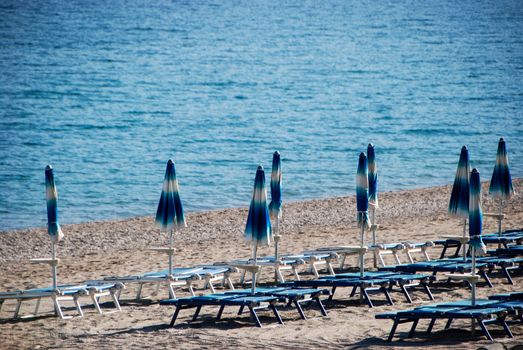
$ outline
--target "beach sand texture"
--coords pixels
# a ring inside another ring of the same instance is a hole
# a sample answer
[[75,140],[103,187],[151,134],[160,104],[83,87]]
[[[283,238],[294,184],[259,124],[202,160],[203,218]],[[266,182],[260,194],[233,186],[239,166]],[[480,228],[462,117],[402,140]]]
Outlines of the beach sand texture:
[[[358,303],[357,298],[348,299],[349,289],[338,290],[336,299],[327,305],[328,317],[320,317],[317,309],[306,310],[308,320],[302,321],[294,310],[282,311],[284,326],[277,325],[272,317],[262,317],[263,328],[254,327],[247,315],[238,318],[233,309],[226,310],[222,322],[212,322],[217,310],[213,308],[202,309],[202,321],[188,324],[192,311],[182,312],[174,329],[168,324],[175,308],[158,305],[158,300],[166,296],[166,289],[161,290],[162,295],[139,302],[133,301],[133,285],[122,294],[122,311],[98,316],[93,307],[85,307],[85,317],[62,321],[49,312],[41,317],[14,321],[9,319],[15,304],[7,301],[0,312],[0,349],[37,348],[173,348],[187,349],[258,348],[318,348],[327,349],[356,348],[429,347],[435,349],[492,346],[478,331],[474,339],[462,326],[442,333],[443,321],[436,324],[434,336],[405,340],[409,325],[399,326],[399,335],[392,344],[384,341],[392,325],[392,321],[375,319],[374,314],[418,306],[429,302],[421,292],[413,293],[414,305],[407,304],[399,293],[393,293],[394,307],[377,301],[377,307],[371,309]],[[58,268],[58,283],[73,283],[109,275],[130,275],[167,268],[167,257],[147,250],[151,246],[167,245],[167,234],[159,230],[150,216],[123,220],[62,225],[66,240],[60,242],[57,249],[61,262]],[[423,241],[438,239],[445,234],[461,235],[462,231],[461,220],[450,218],[447,213],[450,186],[382,193],[377,218],[380,228],[378,236],[380,242]],[[355,197],[349,196],[289,203],[284,203],[282,253],[294,253],[323,246],[359,244],[359,233],[355,220]],[[187,228],[175,236],[176,253],[173,261],[177,267],[249,257],[252,249],[242,237],[248,209],[240,208],[187,214]],[[0,290],[4,291],[51,285],[51,275],[49,266],[29,264],[29,258],[50,257],[50,241],[44,228],[0,233]],[[517,194],[505,206],[504,228],[523,228],[523,196]],[[494,288],[478,287],[478,297],[485,297],[491,294],[523,289],[523,274],[514,277],[515,285],[510,285],[498,275],[493,275]],[[470,290],[459,287],[449,288],[439,283],[432,288],[437,302],[470,297]],[[515,339],[504,338],[496,327],[492,327],[496,342],[507,348],[523,343],[523,324],[511,325]],[[483,184],[483,212],[497,212],[497,203],[487,197],[487,184]],[[484,222],[484,233],[497,231],[497,221],[487,217]],[[259,249],[260,254],[273,254],[274,247]],[[51,303],[42,302],[41,310],[51,310]],[[513,181],[517,191],[523,183],[522,178]],[[261,282],[271,280],[267,269]],[[356,258],[350,258],[350,266],[357,267]],[[434,258],[439,255],[439,248],[431,253]],[[370,254],[366,266],[371,267]],[[30,311],[29,302],[23,310]],[[372,300],[383,300],[380,295]],[[189,294],[184,290],[179,296]],[[235,274],[236,283],[240,274]]]

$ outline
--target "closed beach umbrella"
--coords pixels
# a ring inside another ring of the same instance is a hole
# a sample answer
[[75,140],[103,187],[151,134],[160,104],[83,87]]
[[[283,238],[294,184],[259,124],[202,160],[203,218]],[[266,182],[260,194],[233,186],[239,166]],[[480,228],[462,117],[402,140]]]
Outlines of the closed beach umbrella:
[[[356,190],[357,212],[357,219],[358,227],[361,228],[361,246],[363,249],[364,243],[364,237],[365,229],[370,227],[369,219],[368,214],[368,180],[367,159],[366,154],[362,152],[359,157],[357,172],[356,177]],[[364,271],[364,267],[363,254],[360,254],[360,276],[363,277]]]
[[509,199],[514,193],[509,167],[508,156],[506,148],[506,144],[503,138],[500,138],[497,151],[496,162],[492,176],[489,189],[489,194],[493,197],[499,199],[499,212],[500,216],[498,218],[498,232],[500,236],[502,232],[501,222],[502,224],[503,201]]
[[170,159],[167,164],[163,185],[162,191],[156,214],[156,223],[164,230],[170,232],[169,239],[169,274],[172,275],[172,259],[173,231],[178,230],[186,226],[185,218],[182,203],[180,198],[178,182],[177,181],[174,162]]
[[[483,216],[481,206],[481,185],[479,172],[474,168],[472,171],[470,179],[470,191],[469,214],[469,233],[470,239],[469,244],[471,248],[472,262],[472,275],[475,276],[476,270],[476,255],[480,255],[486,254],[486,248],[482,240],[481,233],[482,235],[482,224]],[[472,305],[475,305],[476,288],[476,284],[472,283]]]
[[[378,171],[376,162],[375,157],[375,152],[374,145],[370,143],[367,148],[368,168],[368,182],[369,190],[368,195],[371,215],[372,243],[374,246],[376,243],[376,232],[377,228],[376,221],[376,210],[378,207]],[[374,255],[374,267],[377,267],[377,253],[375,250]]]
[[[469,215],[469,178],[470,174],[469,155],[467,147],[463,145],[461,152],[452,191],[448,209],[449,215],[463,218],[463,237],[466,237],[466,222]],[[466,260],[466,248],[463,244],[463,250],[464,260]]]
[[52,267],[53,289],[56,289],[57,285],[57,281],[56,260],[56,256],[55,245],[58,241],[62,240],[64,236],[61,230],[58,218],[58,214],[57,201],[58,197],[54,179],[53,168],[48,164],[45,169],[46,202],[47,206],[48,230],[52,244],[52,261],[53,259]]
[[278,248],[280,237],[280,221],[282,214],[282,195],[281,193],[282,175],[280,153],[276,150],[273,155],[272,165],[271,180],[270,187],[271,185],[271,201],[269,205],[270,216],[273,221],[275,245],[275,257],[278,261]]
[[[265,246],[271,244],[272,233],[266,194],[265,181],[265,174],[262,166],[259,166],[256,173],[252,198],[249,210],[245,232],[246,240],[253,245],[253,254],[254,264],[257,265],[257,250],[258,246]],[[256,282],[256,273],[253,271],[252,282],[252,293],[255,294]]]

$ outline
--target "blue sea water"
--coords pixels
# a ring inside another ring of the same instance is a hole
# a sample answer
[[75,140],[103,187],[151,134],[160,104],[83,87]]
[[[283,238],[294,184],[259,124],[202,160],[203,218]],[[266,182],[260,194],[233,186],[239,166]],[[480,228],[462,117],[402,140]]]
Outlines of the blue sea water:
[[210,1],[70,0],[28,1],[2,0],[0,10],[0,230],[45,225],[44,167],[49,163],[55,168],[61,223],[70,223],[154,214],[161,191],[166,162],[175,159],[183,203],[188,211],[249,205],[256,168],[259,163],[270,169],[272,152],[278,149],[282,155],[285,201],[353,194],[358,155],[370,141],[375,144],[382,192],[452,183],[462,144],[469,147],[472,165],[479,168],[483,181],[491,178],[499,136],[506,137],[513,176],[523,176],[523,4],[519,1]]

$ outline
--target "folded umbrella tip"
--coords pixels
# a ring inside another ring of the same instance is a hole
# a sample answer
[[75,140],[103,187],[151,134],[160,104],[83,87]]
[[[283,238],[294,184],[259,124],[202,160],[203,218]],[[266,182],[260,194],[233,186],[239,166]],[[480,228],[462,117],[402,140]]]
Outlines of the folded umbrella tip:
[[473,168],[472,172],[473,174],[478,173],[480,172],[475,168]]
[[257,170],[258,171],[263,171],[264,170],[262,165],[258,165]]
[[169,165],[174,164],[174,161],[171,159],[169,159],[167,163]]
[[48,164],[45,169],[46,171],[51,170],[52,170],[52,166],[49,164]]
[[499,140],[499,142],[505,142],[504,138],[502,136]]
[[462,150],[466,151],[467,150],[468,150],[467,146],[465,144],[462,148]]
[[367,157],[366,156],[364,152],[363,152],[361,152],[359,156],[361,158]]
[[369,143],[368,146],[368,148],[372,148],[375,146],[371,143]]
[[275,155],[279,156],[280,154],[280,153],[277,149],[274,153],[274,155]]

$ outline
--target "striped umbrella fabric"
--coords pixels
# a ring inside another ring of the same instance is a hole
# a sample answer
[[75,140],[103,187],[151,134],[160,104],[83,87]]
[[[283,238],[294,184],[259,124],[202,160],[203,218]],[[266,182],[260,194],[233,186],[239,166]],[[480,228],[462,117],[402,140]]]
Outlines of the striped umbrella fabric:
[[175,166],[174,162],[170,159],[168,160],[166,168],[162,191],[156,214],[156,223],[159,224],[162,229],[166,230],[171,230],[174,228],[179,228],[186,227],[186,223],[182,203],[180,198],[178,182],[176,177]]
[[282,174],[280,154],[278,151],[275,151],[273,155],[272,165],[271,180],[270,186],[271,188],[271,201],[269,207],[270,214],[272,218],[277,218],[281,217],[282,209],[282,196],[281,192],[282,178]]
[[469,176],[470,172],[469,157],[469,153],[467,147],[463,145],[459,160],[454,183],[448,208],[448,211],[451,215],[467,219],[469,215]]
[[504,200],[510,198],[514,193],[511,176],[509,168],[508,154],[507,153],[505,140],[501,137],[498,144],[498,146],[496,158],[496,162],[492,176],[489,189],[489,194],[495,198],[499,198]]
[[357,172],[356,177],[356,190],[357,212],[357,219],[358,227],[362,228],[363,227],[367,228],[370,227],[369,217],[368,212],[368,180],[367,159],[366,154],[362,152],[359,157]]
[[48,231],[49,234],[53,243],[60,241],[64,236],[61,230],[60,225],[58,219],[58,214],[57,201],[58,197],[54,179],[53,169],[51,165],[47,165],[45,169],[45,176],[46,198],[47,207]]
[[372,204],[376,209],[378,206],[378,178],[377,165],[375,159],[375,152],[373,144],[368,144],[367,150],[368,166],[368,196],[369,204]]
[[[272,231],[267,202],[265,183],[265,174],[262,166],[257,167],[252,198],[249,210],[245,232],[245,236],[247,241],[253,244],[253,254],[254,264],[257,265],[257,250],[258,246],[269,245],[272,239]],[[256,290],[256,272],[252,272],[252,294],[254,294]]]
[[469,236],[470,238],[469,245],[474,248],[476,253],[480,253],[486,254],[486,247],[481,238],[482,232],[482,225],[483,217],[481,205],[481,188],[480,175],[476,168],[474,168],[471,173],[470,182],[470,190],[469,213]]
[[262,166],[258,166],[256,174],[252,199],[249,210],[245,233],[246,240],[256,246],[261,245],[270,245],[272,238],[272,232],[267,201],[265,182],[265,174]]

